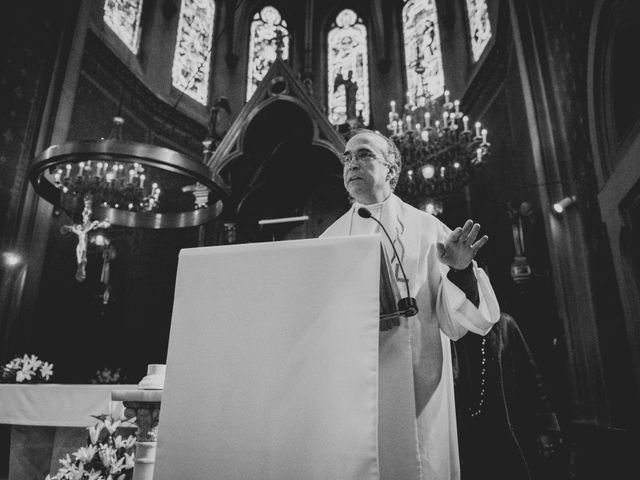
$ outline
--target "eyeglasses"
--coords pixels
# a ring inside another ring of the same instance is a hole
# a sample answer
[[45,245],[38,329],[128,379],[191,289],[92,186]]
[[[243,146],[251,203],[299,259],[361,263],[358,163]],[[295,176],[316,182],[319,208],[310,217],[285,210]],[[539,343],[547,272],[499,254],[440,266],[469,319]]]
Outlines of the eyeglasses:
[[363,163],[374,160],[379,158],[372,152],[368,150],[359,150],[355,153],[347,151],[343,153],[341,163],[345,166],[349,164],[354,160],[358,161],[359,163]]

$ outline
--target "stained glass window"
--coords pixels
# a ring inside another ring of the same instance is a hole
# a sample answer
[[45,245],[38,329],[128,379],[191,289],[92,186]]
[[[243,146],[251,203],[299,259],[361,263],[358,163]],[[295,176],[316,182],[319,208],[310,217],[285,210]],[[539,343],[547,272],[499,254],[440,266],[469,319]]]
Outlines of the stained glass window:
[[417,104],[416,97],[428,93],[434,98],[441,96],[444,91],[444,77],[438,18],[435,0],[407,0],[402,10],[406,68],[407,76],[407,99],[409,104]]
[[182,0],[173,65],[172,78],[173,86],[182,91],[203,105],[207,104],[212,43],[215,7],[213,0]]
[[345,9],[338,14],[328,34],[328,95],[329,121],[336,126],[351,120],[355,120],[361,113],[365,124],[369,124],[370,109],[367,46],[367,31],[362,21],[353,10]]
[[140,23],[143,0],[106,0],[104,4],[104,11],[103,20],[109,27],[135,55],[138,53],[140,38]]
[[492,34],[487,5],[485,0],[466,0],[470,31],[473,60],[476,61],[479,59],[485,48],[491,38]]
[[250,29],[248,81],[246,99],[250,98],[276,58],[278,49],[280,49],[283,61],[289,58],[289,34],[286,22],[277,9],[271,6],[266,6],[254,15]]

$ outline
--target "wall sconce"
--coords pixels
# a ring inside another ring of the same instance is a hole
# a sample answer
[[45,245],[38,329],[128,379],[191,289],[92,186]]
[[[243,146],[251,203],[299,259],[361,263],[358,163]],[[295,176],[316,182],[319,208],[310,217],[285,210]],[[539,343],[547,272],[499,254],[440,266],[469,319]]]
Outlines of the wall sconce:
[[573,195],[564,198],[560,201],[554,204],[553,208],[558,214],[562,214],[566,209],[575,203],[577,199],[575,195]]
[[9,267],[13,267],[17,265],[22,262],[22,258],[18,254],[11,252],[6,252],[2,254],[4,264]]

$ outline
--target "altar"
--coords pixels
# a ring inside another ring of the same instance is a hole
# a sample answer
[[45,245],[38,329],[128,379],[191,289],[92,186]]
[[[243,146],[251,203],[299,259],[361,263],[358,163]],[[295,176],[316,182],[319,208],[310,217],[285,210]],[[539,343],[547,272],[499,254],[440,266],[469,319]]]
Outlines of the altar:
[[[0,424],[10,426],[10,450],[8,458],[8,480],[43,480],[48,473],[57,471],[59,467],[59,459],[85,445],[88,437],[87,428],[98,421],[91,416],[111,413],[114,417],[124,419],[122,402],[111,401],[111,392],[115,390],[128,389],[135,389],[138,385],[122,385],[110,384],[88,385],[41,384],[31,385],[9,384],[0,384]],[[2,452],[2,457],[6,458],[6,452]],[[0,479],[5,479],[0,472]]]

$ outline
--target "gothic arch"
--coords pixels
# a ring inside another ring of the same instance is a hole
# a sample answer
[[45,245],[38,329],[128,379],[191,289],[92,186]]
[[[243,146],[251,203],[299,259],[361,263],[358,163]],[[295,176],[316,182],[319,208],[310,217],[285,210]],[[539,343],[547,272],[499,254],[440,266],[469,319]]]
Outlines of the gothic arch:
[[635,39],[640,28],[640,6],[635,0],[598,0],[594,7],[589,42],[587,76],[588,127],[595,170],[598,182],[598,202],[603,222],[606,226],[610,244],[614,269],[620,293],[624,322],[635,378],[635,388],[640,390],[640,324],[637,320],[640,316],[640,280],[638,276],[640,252],[640,245],[637,241],[640,228],[640,164],[637,160],[640,155],[640,95],[637,91],[637,86],[640,82],[640,74],[633,71],[636,56]]
[[618,153],[621,146],[633,131],[638,129],[640,94],[637,93],[637,87],[640,83],[640,75],[634,67],[636,53],[634,47],[635,43],[626,41],[631,34],[635,38],[640,27],[640,9],[637,3],[630,0],[600,0],[595,4],[589,42],[589,53],[587,77],[589,96],[588,100],[589,126],[592,147],[599,184],[601,188],[620,160]]

